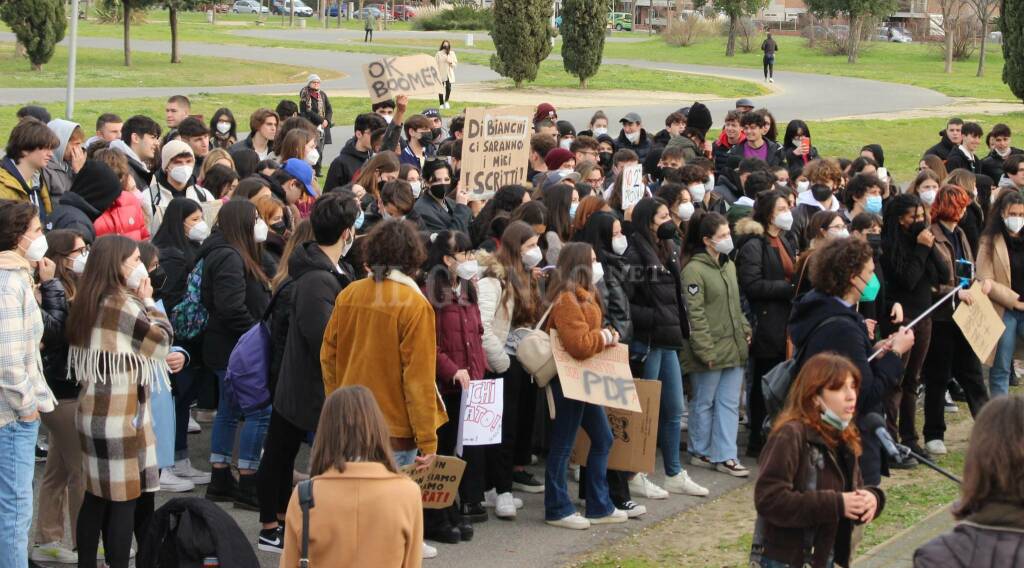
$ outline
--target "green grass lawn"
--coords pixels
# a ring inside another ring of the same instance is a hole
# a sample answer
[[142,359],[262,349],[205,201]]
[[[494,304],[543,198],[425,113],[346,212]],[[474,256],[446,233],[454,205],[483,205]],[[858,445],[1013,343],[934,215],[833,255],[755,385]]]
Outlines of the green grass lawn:
[[[228,60],[211,57],[183,56],[184,64],[170,64],[169,55],[142,51],[133,53],[133,67],[124,67],[122,52],[118,50],[79,48],[77,52],[76,83],[78,87],[144,87],[245,85],[254,84],[302,83],[310,72],[317,72],[324,80],[340,76],[337,72],[297,66],[274,65],[238,60]],[[58,47],[52,60],[39,71],[32,71],[28,59],[15,56],[13,43],[0,43],[0,75],[4,76],[6,86],[23,88],[34,87],[62,87],[66,85],[68,53],[65,47]]]

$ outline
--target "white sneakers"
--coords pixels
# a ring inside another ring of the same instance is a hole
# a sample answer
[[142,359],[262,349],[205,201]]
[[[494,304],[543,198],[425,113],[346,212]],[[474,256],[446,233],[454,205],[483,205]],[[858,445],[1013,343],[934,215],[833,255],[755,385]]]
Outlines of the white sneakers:
[[705,496],[709,495],[709,490],[692,481],[685,470],[679,472],[679,474],[670,477],[666,477],[665,488],[669,493],[681,494],[693,496]]
[[424,542],[422,545],[422,555],[423,559],[431,559],[437,557],[438,553],[436,548]]
[[670,493],[649,480],[646,474],[642,473],[637,473],[629,482],[629,490],[631,495],[648,499],[656,499],[654,500],[667,499]]
[[584,530],[589,529],[591,525],[591,521],[577,512],[558,520],[546,520],[545,523],[552,526],[575,530]]
[[930,454],[935,455],[944,455],[948,454],[948,450],[944,444],[943,440],[935,439],[926,442],[924,447]]
[[196,434],[202,432],[202,428],[199,423],[190,414],[188,422],[187,431],[190,434]]
[[185,459],[176,461],[172,469],[174,475],[179,478],[190,481],[195,485],[205,485],[210,483],[211,479],[211,473],[202,471],[194,468],[190,463],[190,459]]
[[497,517],[505,519],[515,519],[517,512],[517,508],[514,501],[514,497],[510,491],[505,493],[497,494],[495,508],[495,513]]
[[447,103],[447,102],[440,106],[444,109],[449,109],[451,108],[450,103]]
[[195,489],[195,484],[187,479],[179,477],[175,474],[172,468],[165,468],[161,470],[159,481],[160,485],[160,491],[170,492],[175,493],[188,492]]
[[[497,501],[497,493],[495,489],[490,490],[485,492],[482,505],[487,508],[495,508]],[[513,501],[517,510],[523,508],[523,501],[519,498],[513,496]]]
[[588,519],[591,525],[612,524],[624,523],[628,521],[629,517],[626,511],[615,508],[612,513],[606,516],[602,517]]
[[52,543],[34,545],[30,553],[30,559],[35,562],[40,562],[66,564],[78,564],[78,553],[61,546],[61,542],[54,542]]

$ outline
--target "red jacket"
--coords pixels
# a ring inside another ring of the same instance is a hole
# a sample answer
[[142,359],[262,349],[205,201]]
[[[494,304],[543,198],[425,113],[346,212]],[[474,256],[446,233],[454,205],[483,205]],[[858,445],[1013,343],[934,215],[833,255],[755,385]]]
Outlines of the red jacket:
[[137,198],[129,192],[122,192],[113,205],[101,214],[94,222],[97,237],[109,234],[115,234],[122,235],[137,241],[148,240],[150,236],[142,208]]
[[482,343],[483,328],[479,308],[475,300],[475,290],[470,294],[470,282],[462,281],[459,298],[453,298],[451,289],[446,287],[440,299],[426,293],[435,310],[438,352],[437,357],[437,380],[439,391],[443,394],[456,394],[461,392],[461,387],[451,380],[459,369],[467,369],[471,379],[483,379],[486,369],[486,360]]

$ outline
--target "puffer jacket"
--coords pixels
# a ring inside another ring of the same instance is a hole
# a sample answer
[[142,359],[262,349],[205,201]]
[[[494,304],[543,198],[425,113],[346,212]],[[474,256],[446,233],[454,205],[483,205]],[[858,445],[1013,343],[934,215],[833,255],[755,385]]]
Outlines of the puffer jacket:
[[629,276],[626,287],[630,300],[630,314],[633,325],[633,339],[653,347],[676,349],[682,348],[689,331],[680,281],[677,252],[673,251],[672,259],[663,265],[650,243],[636,235],[629,235],[629,245],[623,257]]
[[629,141],[624,131],[620,132],[619,136],[615,139],[614,146],[616,150],[625,149],[629,149],[637,153],[640,162],[643,162],[652,148],[653,144],[646,130],[641,128],[639,138],[635,144]]
[[44,179],[40,175],[39,185],[33,185],[33,180],[24,181],[15,164],[9,157],[5,157],[0,164],[0,199],[5,199],[17,201],[30,201],[39,208],[41,220],[45,226],[48,216],[52,211],[52,207],[49,192]]
[[145,241],[150,239],[150,233],[146,225],[144,212],[138,198],[129,192],[122,192],[111,207],[99,215],[94,222],[95,231],[97,237],[109,234],[115,234],[127,237],[137,241]]
[[91,244],[96,239],[97,235],[93,221],[99,217],[101,213],[77,193],[68,192],[47,219],[46,230],[72,230],[79,234],[87,244]]
[[69,311],[69,307],[64,286],[59,279],[54,278],[39,284],[40,302],[40,311],[43,323],[43,336],[41,352],[44,376],[49,387],[57,400],[77,399],[80,389],[76,382],[68,379],[68,357],[69,347],[65,334],[65,325]]
[[482,342],[488,369],[495,373],[504,373],[510,367],[510,359],[504,348],[511,328],[511,321],[514,310],[514,299],[511,293],[503,304],[502,297],[506,275],[505,269],[494,255],[479,251],[476,258],[483,272],[483,277],[478,282],[478,303],[482,328]]
[[435,310],[438,353],[437,358],[437,386],[442,395],[458,394],[462,391],[458,383],[453,382],[454,375],[461,369],[466,369],[469,373],[470,379],[482,379],[486,371],[486,359],[482,342],[483,336],[483,326],[478,305],[472,301],[471,281],[462,280],[458,294],[446,286],[438,298],[424,288],[424,293],[431,302]]
[[750,327],[741,309],[739,286],[737,281],[735,264],[725,255],[720,255],[717,261],[706,252],[699,252],[693,256],[683,269],[681,274],[690,332],[681,352],[681,360],[688,373],[743,366],[746,362],[749,354],[747,338],[750,334]]
[[[728,156],[729,152],[734,145],[729,143],[726,133],[723,131],[712,145],[712,149],[716,178],[721,178],[729,168],[729,161]],[[742,144],[746,139],[745,134],[741,131],[736,145]]]
[[[736,259],[738,281],[742,292],[749,302],[754,318],[753,335],[750,348],[752,356],[760,358],[777,358],[786,356],[786,330],[795,293],[795,283],[786,280],[779,251],[769,244],[763,225],[752,219],[743,219],[737,222],[735,229],[739,250]],[[796,247],[786,232],[779,236],[795,266],[796,260]]]
[[987,504],[957,525],[952,532],[937,537],[916,550],[913,559],[915,568],[973,568],[1016,567],[1024,565],[1024,509],[1013,504],[994,502]]
[[628,278],[627,268],[623,257],[603,250],[599,255],[599,259],[604,269],[604,278],[598,282],[597,286],[604,304],[604,310],[605,324],[615,329],[620,334],[619,342],[627,344],[632,340],[633,332],[629,296],[626,289],[625,279]]

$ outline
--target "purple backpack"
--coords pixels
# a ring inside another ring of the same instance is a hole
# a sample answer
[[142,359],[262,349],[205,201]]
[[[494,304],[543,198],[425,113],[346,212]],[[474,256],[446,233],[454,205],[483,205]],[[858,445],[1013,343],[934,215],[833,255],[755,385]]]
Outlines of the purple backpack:
[[271,404],[271,395],[269,387],[269,374],[271,355],[271,335],[267,321],[280,294],[290,286],[290,282],[275,293],[261,319],[240,337],[230,355],[224,379],[224,392],[228,399],[237,403],[244,413],[259,410]]

